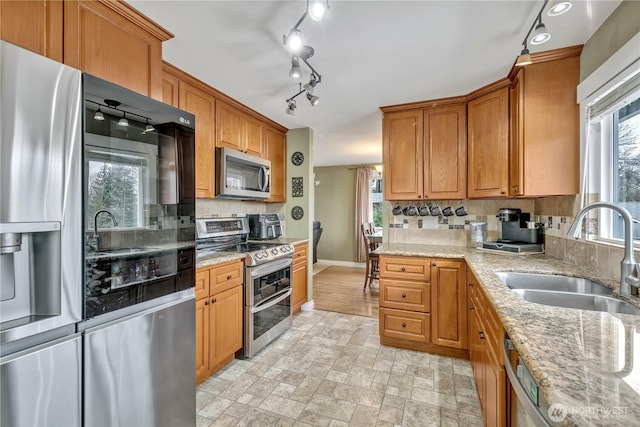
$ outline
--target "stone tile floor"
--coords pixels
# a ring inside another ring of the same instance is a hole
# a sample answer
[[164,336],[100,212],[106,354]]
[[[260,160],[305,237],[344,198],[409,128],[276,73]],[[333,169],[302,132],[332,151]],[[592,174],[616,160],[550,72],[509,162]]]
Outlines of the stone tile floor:
[[480,407],[469,361],[382,346],[379,344],[378,319],[321,311],[301,312],[294,318],[293,327],[251,360],[236,360],[197,388],[197,426],[466,426],[482,426]]

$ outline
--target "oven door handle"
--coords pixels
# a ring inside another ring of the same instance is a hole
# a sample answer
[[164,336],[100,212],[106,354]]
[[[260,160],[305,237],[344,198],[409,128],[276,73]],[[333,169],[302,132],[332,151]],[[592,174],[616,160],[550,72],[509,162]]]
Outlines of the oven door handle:
[[515,349],[510,339],[505,336],[503,344],[503,352],[506,372],[510,383],[518,398],[518,404],[522,404],[525,410],[536,426],[545,427],[551,427],[551,426],[544,417],[537,405],[531,400],[528,393],[519,380],[516,372],[511,363],[509,353],[509,349]]
[[292,290],[290,287],[273,295],[270,299],[263,301],[257,305],[251,308],[251,314],[256,313],[268,309],[281,302],[291,295]]
[[278,271],[291,266],[292,264],[292,257],[288,257],[281,259],[272,261],[258,266],[248,267],[251,279],[264,276]]

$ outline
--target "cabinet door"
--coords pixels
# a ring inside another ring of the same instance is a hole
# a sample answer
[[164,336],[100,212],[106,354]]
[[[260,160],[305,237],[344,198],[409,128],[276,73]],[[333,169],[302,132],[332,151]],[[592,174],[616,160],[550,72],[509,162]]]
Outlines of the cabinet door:
[[195,179],[196,197],[201,198],[213,198],[215,194],[215,189],[214,132],[215,102],[213,96],[201,89],[184,82],[180,82],[179,89],[179,102],[180,108],[195,115],[196,125],[195,152]]
[[508,193],[508,184],[509,112],[509,89],[506,87],[473,100],[468,103],[468,198],[505,197]]
[[244,151],[244,131],[243,124],[244,118],[242,112],[222,101],[216,101],[216,133],[215,146],[219,148],[225,147],[241,151]]
[[210,340],[210,367],[211,371],[216,370],[229,360],[233,358],[236,351],[242,348],[243,303],[242,286],[238,286],[210,297],[210,329],[211,333]]
[[270,180],[270,186],[271,194],[267,202],[286,202],[286,136],[270,127],[265,127],[265,146],[267,157],[271,161]]
[[209,328],[210,308],[209,297],[196,300],[195,319],[195,355],[196,377],[196,383],[199,384],[209,376],[209,341],[210,333]]
[[3,0],[0,4],[0,39],[32,51],[60,62],[63,60],[63,2],[59,1],[41,0],[28,1],[24,0],[11,1]]
[[524,168],[524,83],[524,77],[525,69],[522,67],[515,77],[510,88],[510,124],[509,177],[509,196],[519,196],[523,194],[524,186],[523,178]]
[[424,110],[424,117],[424,197],[438,200],[449,199],[466,199],[467,142],[466,129],[466,104]]
[[177,77],[170,74],[166,72],[163,72],[162,77],[162,102],[173,106],[179,109],[179,80]]
[[[170,38],[170,34],[160,28],[123,2],[108,2],[68,0],[64,2],[64,63],[78,69],[156,99],[162,99],[162,41]],[[136,23],[143,22],[145,27]],[[150,27],[153,32],[147,31]]]
[[434,260],[432,264],[431,274],[432,326],[432,344],[461,349],[467,349],[467,321],[466,304],[467,300],[466,293],[466,268],[463,262],[456,261]]
[[496,426],[499,427],[505,426],[506,422],[506,381],[505,370],[500,364],[488,345],[485,344],[485,348],[484,359],[485,357],[483,382],[484,388],[484,411],[485,426],[490,427]]
[[292,278],[293,282],[292,297],[293,313],[298,313],[305,302],[307,302],[307,263],[305,262],[294,266],[292,270]]
[[210,272],[209,268],[205,268],[196,270],[195,285],[194,290],[196,299],[201,299],[209,296],[210,282],[209,276]]
[[423,193],[423,156],[422,151],[423,141],[423,115],[422,110],[385,114],[383,125],[383,159],[385,174],[385,200],[413,200],[422,199]]
[[243,120],[244,132],[244,144],[243,151],[250,154],[260,157],[265,157],[264,142],[264,127],[263,123],[256,119],[244,114]]

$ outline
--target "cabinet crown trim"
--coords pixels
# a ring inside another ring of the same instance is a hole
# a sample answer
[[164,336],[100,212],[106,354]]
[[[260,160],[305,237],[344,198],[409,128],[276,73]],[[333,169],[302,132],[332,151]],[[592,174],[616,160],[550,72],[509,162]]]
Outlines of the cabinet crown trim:
[[97,0],[102,4],[146,31],[163,42],[176,37],[172,33],[165,29],[143,14],[128,4],[122,1],[104,0]]

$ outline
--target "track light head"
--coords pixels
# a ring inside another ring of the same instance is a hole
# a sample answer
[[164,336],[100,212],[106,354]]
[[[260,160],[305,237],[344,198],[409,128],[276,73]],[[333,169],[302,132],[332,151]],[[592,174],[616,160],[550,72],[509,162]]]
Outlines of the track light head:
[[546,42],[552,37],[546,28],[546,26],[542,22],[540,17],[539,21],[534,30],[531,37],[530,42],[533,45],[538,45],[542,44]]
[[127,118],[126,117],[126,113],[123,112],[123,117],[118,121],[118,125],[123,127],[127,127],[129,126],[129,122]]
[[288,35],[283,37],[283,42],[289,50],[290,52],[294,53],[299,52],[302,47],[303,43],[302,42],[301,31],[297,29],[292,29]]
[[286,110],[286,113],[291,116],[294,116],[295,112],[296,105],[295,100],[292,100],[288,102],[288,106]]
[[547,15],[552,17],[561,15],[565,13],[571,9],[572,5],[571,1],[561,0],[552,1],[548,10]]
[[302,72],[299,64],[299,60],[298,57],[294,56],[293,58],[292,56],[292,65],[289,74],[290,77],[296,79],[300,78],[302,76]]
[[316,106],[317,105],[319,101],[319,97],[317,96],[312,95],[311,93],[307,92],[306,96],[312,106]]
[[146,133],[155,131],[155,129],[153,125],[149,123],[149,119],[146,119],[146,123],[145,130],[141,132],[143,133],[141,134],[146,134]]
[[322,20],[326,13],[326,8],[323,0],[310,0],[308,4],[308,13],[310,18],[315,21],[319,21]]
[[306,90],[308,93],[313,94],[314,89],[318,82],[315,73],[312,73],[310,77],[310,81],[306,84],[301,87]]
[[104,121],[105,119],[104,115],[100,108],[100,106],[97,111],[94,114],[94,120],[100,121]]

